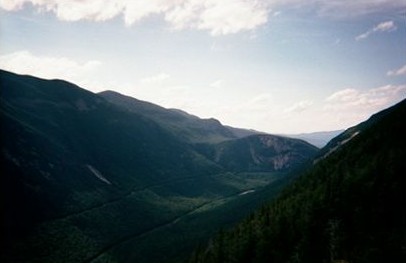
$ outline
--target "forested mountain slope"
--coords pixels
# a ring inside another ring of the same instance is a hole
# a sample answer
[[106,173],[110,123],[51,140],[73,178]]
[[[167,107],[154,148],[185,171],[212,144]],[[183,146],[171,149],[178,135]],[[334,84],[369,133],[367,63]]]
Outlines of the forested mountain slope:
[[179,140],[191,145],[195,150],[211,161],[228,171],[241,172],[259,172],[280,171],[285,172],[302,164],[314,156],[319,151],[316,147],[302,140],[262,133],[250,130],[240,129],[222,125],[217,119],[202,119],[179,110],[173,109],[167,109],[151,103],[139,100],[111,91],[105,91],[98,94],[115,105],[127,111],[132,112],[151,119]]
[[202,119],[177,109],[167,109],[151,103],[123,95],[113,91],[105,91],[98,94],[108,101],[131,112],[137,113],[152,119],[160,125],[165,128],[175,136],[190,143],[215,143],[227,140],[234,139],[250,135],[256,134],[257,132],[229,127],[223,126],[217,119]]
[[406,163],[404,159],[406,155],[406,100],[373,116],[367,121],[349,129],[326,146],[312,168],[283,191],[279,198],[257,211],[229,232],[222,231],[207,247],[199,248],[190,259],[189,263],[202,262],[239,262],[243,263],[260,262],[346,262],[355,263],[388,262],[406,262]]
[[[0,262],[76,262],[167,262],[186,254],[193,249],[194,244],[204,240],[221,226],[234,222],[249,212],[260,202],[256,195],[264,187],[281,179],[287,170],[283,169],[276,174],[271,170],[262,170],[260,174],[250,170],[234,171],[197,151],[195,144],[175,134],[169,128],[143,112],[136,112],[108,101],[103,97],[61,80],[46,80],[0,71],[0,146],[1,184],[0,188],[1,236]],[[301,164],[291,159],[290,166]],[[314,148],[308,144],[309,151],[314,153]],[[206,123],[195,120],[201,127]],[[221,131],[224,127],[216,124]],[[213,131],[209,125],[206,130]],[[196,228],[201,231],[189,231]]]

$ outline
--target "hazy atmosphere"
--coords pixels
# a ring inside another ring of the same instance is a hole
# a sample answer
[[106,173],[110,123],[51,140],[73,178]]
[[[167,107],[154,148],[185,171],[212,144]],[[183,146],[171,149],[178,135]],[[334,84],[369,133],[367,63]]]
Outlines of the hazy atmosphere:
[[372,114],[406,98],[406,0],[360,0],[356,1],[298,0],[221,0],[140,0],[134,1],[98,0],[94,1],[24,0],[0,0],[0,68],[22,74],[31,74],[39,77],[65,79],[93,92],[112,90],[169,108],[178,108],[204,118],[215,117],[225,124],[273,133],[295,133],[343,129],[363,121]]
[[406,121],[406,0],[61,0],[0,0],[0,162],[1,172],[0,199],[0,263],[361,263],[406,262]]

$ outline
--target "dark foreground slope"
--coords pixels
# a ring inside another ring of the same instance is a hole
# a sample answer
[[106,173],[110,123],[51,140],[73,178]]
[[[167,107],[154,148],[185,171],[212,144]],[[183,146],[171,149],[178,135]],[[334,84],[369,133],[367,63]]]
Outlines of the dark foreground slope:
[[[193,245],[206,238],[222,225],[234,222],[252,210],[262,199],[256,196],[265,185],[283,178],[284,170],[275,175],[271,170],[258,173],[248,170],[235,172],[196,151],[195,145],[175,134],[169,129],[143,112],[134,112],[65,81],[57,80],[46,80],[0,71],[0,125],[1,150],[0,154],[1,176],[0,197],[1,219],[1,237],[0,262],[149,262],[164,262],[180,257],[192,249]],[[204,122],[196,125],[204,126]]]
[[356,263],[387,262],[406,262],[406,164],[404,160],[406,153],[406,125],[404,121],[406,114],[406,100],[394,106],[375,115],[365,122],[348,130],[330,143],[312,169],[283,191],[280,197],[255,213],[229,232],[222,232],[205,248],[198,249],[188,262],[239,262],[243,263],[256,262],[344,262]]

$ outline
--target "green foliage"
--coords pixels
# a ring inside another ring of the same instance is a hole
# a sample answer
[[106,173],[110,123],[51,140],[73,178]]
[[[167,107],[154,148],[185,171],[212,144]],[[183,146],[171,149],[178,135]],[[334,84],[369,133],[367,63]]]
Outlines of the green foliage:
[[285,137],[263,134],[258,134],[227,141],[215,144],[199,144],[195,146],[196,150],[214,162],[231,171],[253,171],[257,172],[270,171],[276,172],[281,171],[286,172],[295,168],[302,164],[306,163],[309,159],[316,155],[318,149],[314,146],[304,141]]
[[[123,95],[112,91],[105,91],[98,94],[108,101],[131,112],[139,114],[151,119],[174,136],[183,141],[190,143],[215,143],[240,137],[234,130],[224,126],[217,119],[201,119],[180,110],[172,109],[166,109],[154,104],[129,97]],[[242,130],[249,134],[256,134],[253,132]]]
[[284,190],[276,200],[257,211],[229,232],[222,232],[205,248],[199,248],[190,258],[189,263],[224,262],[243,263],[278,262],[334,262],[339,260],[354,263],[389,262],[406,262],[406,191],[406,164],[403,159],[406,154],[406,126],[403,120],[406,115],[406,100],[395,106],[374,116],[370,120],[351,129],[336,139],[322,151],[321,156],[331,153],[326,157],[320,157],[314,167]]
[[[7,262],[166,262],[182,257],[224,225],[232,224],[246,215],[271,195],[266,188],[275,186],[279,191],[281,182],[285,180],[285,169],[276,173],[268,169],[262,169],[260,173],[250,167],[234,170],[212,159],[198,151],[195,142],[214,143],[234,138],[235,134],[214,119],[204,120],[182,113],[131,99],[112,103],[100,96],[60,80],[44,80],[0,71],[1,151],[0,155],[1,175],[0,204],[2,216],[0,262]],[[239,134],[252,134],[248,131],[238,130]]]

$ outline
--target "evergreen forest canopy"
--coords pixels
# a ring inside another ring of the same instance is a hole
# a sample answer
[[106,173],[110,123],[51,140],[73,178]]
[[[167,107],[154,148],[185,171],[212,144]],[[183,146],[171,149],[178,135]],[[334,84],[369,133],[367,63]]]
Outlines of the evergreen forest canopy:
[[192,263],[215,262],[221,263],[302,262],[346,262],[355,263],[388,262],[406,262],[406,164],[404,160],[406,153],[406,99],[398,104],[373,116],[367,121],[348,130],[331,141],[319,154],[311,168],[284,190],[276,200],[258,210],[230,231],[222,231],[206,247],[202,246],[198,248],[188,262]]

